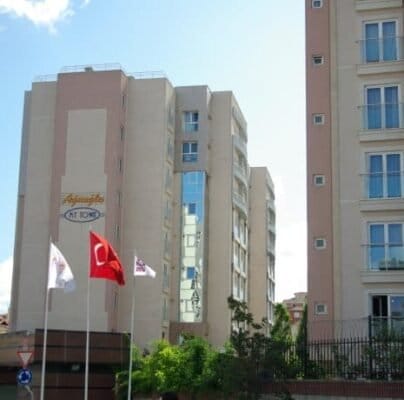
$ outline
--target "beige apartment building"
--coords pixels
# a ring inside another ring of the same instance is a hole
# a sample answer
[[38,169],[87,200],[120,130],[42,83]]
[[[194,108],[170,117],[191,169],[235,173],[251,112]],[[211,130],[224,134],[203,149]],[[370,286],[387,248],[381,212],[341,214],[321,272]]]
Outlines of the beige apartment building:
[[[167,78],[125,73],[119,66],[92,66],[63,69],[57,76],[36,79],[25,98],[12,295],[10,310],[10,330],[32,330],[43,327],[49,244],[51,239],[67,258],[76,279],[77,289],[72,295],[54,289],[50,295],[49,329],[85,330],[89,242],[88,233],[90,228],[106,237],[118,252],[125,269],[127,284],[121,288],[111,281],[90,279],[90,330],[109,332],[129,332],[133,289],[135,293],[134,340],[142,347],[147,347],[153,339],[165,338],[176,342],[184,331],[205,337],[216,346],[223,345],[231,331],[231,317],[227,305],[228,295],[247,301],[253,300],[255,309],[271,320],[274,297],[274,271],[275,215],[273,185],[266,168],[260,169],[261,179],[251,178],[247,155],[247,124],[232,92],[213,92],[206,86],[174,87]],[[137,277],[133,285],[133,259],[135,253],[158,273],[155,279]],[[269,288],[254,276],[262,276]]]
[[306,0],[307,148],[308,226],[308,307],[309,333],[312,338],[370,334],[369,329],[377,329],[381,322],[397,328],[401,328],[400,318],[404,317],[404,203],[403,198],[404,116],[403,112],[404,64],[404,10],[402,0]]

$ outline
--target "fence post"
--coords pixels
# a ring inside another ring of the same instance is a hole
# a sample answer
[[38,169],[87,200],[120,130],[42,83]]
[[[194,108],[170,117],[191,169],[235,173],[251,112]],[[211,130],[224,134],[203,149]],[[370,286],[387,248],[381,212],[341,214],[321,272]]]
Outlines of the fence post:
[[368,323],[369,343],[369,378],[372,379],[373,375],[372,368],[373,370],[373,354],[372,339],[373,335],[372,328],[372,317],[370,314],[368,317]]

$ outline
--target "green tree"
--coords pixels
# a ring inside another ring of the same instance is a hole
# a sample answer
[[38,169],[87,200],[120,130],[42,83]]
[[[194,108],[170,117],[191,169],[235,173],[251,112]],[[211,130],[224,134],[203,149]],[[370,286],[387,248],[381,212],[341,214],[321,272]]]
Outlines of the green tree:
[[271,338],[275,341],[286,343],[292,343],[292,336],[291,331],[290,320],[288,312],[281,302],[275,305],[274,318],[275,322],[271,330]]
[[223,381],[224,388],[231,386],[233,390],[240,398],[251,399],[258,399],[261,392],[261,376],[268,346],[269,338],[265,335],[268,325],[268,321],[264,318],[259,322],[255,322],[252,313],[248,311],[247,303],[238,301],[231,297],[229,297],[227,302],[232,313],[232,321],[235,327],[231,332],[230,341],[231,345],[234,350],[233,357],[226,356],[226,364],[227,370],[223,371],[228,379],[230,378],[230,382]]

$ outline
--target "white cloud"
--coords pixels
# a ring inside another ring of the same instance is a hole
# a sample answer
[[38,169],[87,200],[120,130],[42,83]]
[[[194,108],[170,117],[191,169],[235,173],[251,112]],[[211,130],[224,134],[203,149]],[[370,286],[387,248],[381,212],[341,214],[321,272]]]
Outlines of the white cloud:
[[4,313],[8,312],[11,290],[11,284],[13,261],[12,257],[9,258],[1,262],[0,263],[0,277],[1,275],[0,284],[0,313]]
[[[31,0],[0,0],[0,13],[13,15],[22,18],[26,18],[38,26],[42,25],[48,27],[51,31],[55,31],[55,24],[69,16],[74,14],[73,9],[71,4],[71,0],[43,0],[39,1]],[[83,6],[88,4],[90,0],[84,0],[82,4]]]

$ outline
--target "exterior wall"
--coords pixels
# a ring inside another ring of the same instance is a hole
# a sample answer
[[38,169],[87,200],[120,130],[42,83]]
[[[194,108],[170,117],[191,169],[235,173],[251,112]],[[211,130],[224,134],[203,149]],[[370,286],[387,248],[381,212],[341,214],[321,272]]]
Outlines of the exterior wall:
[[[122,183],[122,168],[118,167],[122,159],[122,149],[120,141],[120,128],[124,121],[125,114],[122,102],[123,92],[123,76],[121,71],[95,72],[87,71],[82,73],[72,74],[62,74],[58,75],[55,117],[55,139],[53,153],[51,200],[51,237],[65,254],[69,254],[69,262],[74,270],[75,278],[78,283],[76,296],[71,296],[68,307],[65,293],[55,290],[51,294],[51,304],[49,316],[49,328],[60,328],[82,330],[86,328],[86,313],[77,314],[77,309],[85,310],[87,288],[85,284],[88,273],[87,267],[77,268],[88,264],[88,248],[82,244],[88,242],[88,228],[92,229],[107,237],[114,246],[119,250],[119,239],[115,232],[116,226],[120,226],[120,210],[116,208],[116,194]],[[91,329],[106,331],[116,330],[116,301],[117,289],[113,283],[101,280],[90,280],[90,308],[91,312],[90,325]],[[67,219],[65,213],[74,208],[85,206],[92,207],[105,215],[90,224],[75,223]],[[97,204],[75,203],[66,202],[66,196],[72,194],[87,197],[97,193],[104,200]]]
[[[21,329],[32,330],[43,323],[44,317],[45,290],[47,271],[48,246],[50,233],[49,227],[50,223],[49,219],[52,161],[54,138],[54,124],[56,89],[56,83],[34,84],[30,94],[26,94],[25,103],[19,191],[18,196],[18,206],[13,281],[12,285],[13,293],[10,308],[11,331]],[[38,226],[44,227],[38,231]],[[28,225],[25,221],[32,221]],[[38,116],[35,120],[32,115]],[[35,253],[31,250],[35,248]]]
[[[307,111],[307,198],[308,238],[308,317],[310,334],[313,338],[332,335],[333,329],[332,322],[334,318],[334,275],[333,255],[332,184],[331,113],[330,109],[331,99],[331,94],[330,70],[332,61],[330,57],[330,8],[332,3],[324,1],[321,9],[313,8],[311,0],[306,0],[306,59]],[[324,114],[325,120],[323,125],[313,125],[313,114]],[[325,176],[325,185],[321,187],[314,186],[314,178],[316,174]],[[320,238],[326,240],[326,248],[319,250],[315,249],[314,244],[315,240]],[[313,55],[322,55],[324,59],[324,65],[314,65],[312,59]],[[315,307],[320,304],[324,305],[326,312],[322,315],[315,314]]]
[[231,245],[232,233],[232,205],[231,201],[232,185],[232,169],[231,112],[232,93],[228,92],[215,92],[211,101],[211,124],[210,147],[211,151],[210,158],[210,168],[211,174],[208,183],[209,197],[208,212],[209,216],[208,229],[208,263],[207,306],[209,329],[209,339],[215,346],[223,346],[230,331],[230,314],[227,304],[227,298],[231,293],[231,271],[232,249]]
[[[125,131],[125,161],[124,188],[122,192],[123,222],[122,227],[122,262],[129,267],[133,265],[134,252],[156,271],[156,279],[136,278],[132,288],[132,269],[127,270],[127,284],[122,289],[119,317],[119,331],[130,331],[130,316],[132,304],[132,290],[135,290],[135,306],[134,333],[136,341],[141,347],[147,347],[152,339],[168,336],[168,321],[162,321],[163,298],[169,297],[162,291],[163,283],[163,263],[171,264],[171,254],[164,252],[165,233],[170,240],[172,235],[170,224],[166,226],[164,220],[165,201],[172,198],[172,178],[173,170],[167,159],[168,115],[169,106],[174,94],[172,86],[166,79],[148,79],[140,80],[130,79],[128,89],[127,125]],[[167,171],[169,171],[169,177],[166,185]]]

